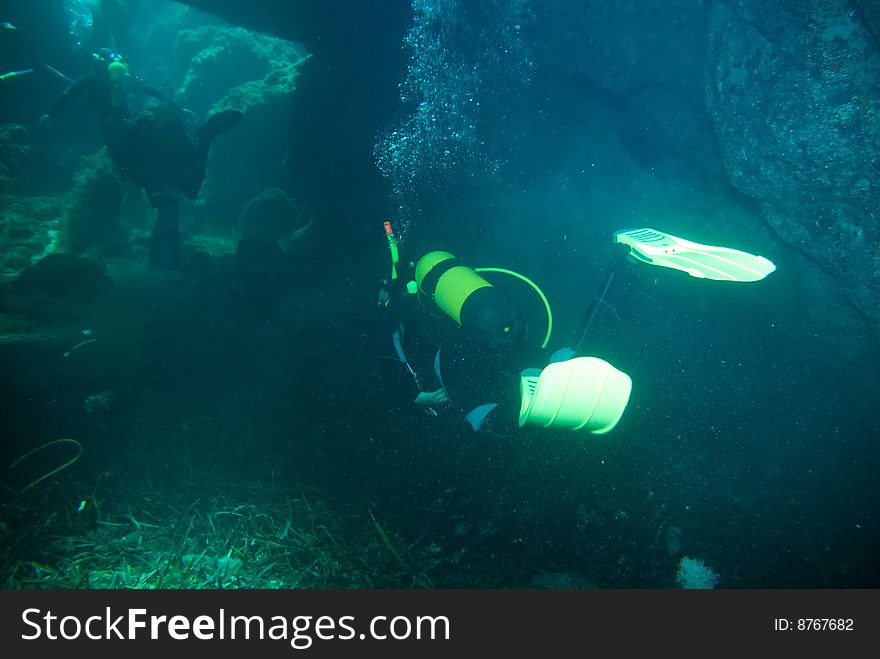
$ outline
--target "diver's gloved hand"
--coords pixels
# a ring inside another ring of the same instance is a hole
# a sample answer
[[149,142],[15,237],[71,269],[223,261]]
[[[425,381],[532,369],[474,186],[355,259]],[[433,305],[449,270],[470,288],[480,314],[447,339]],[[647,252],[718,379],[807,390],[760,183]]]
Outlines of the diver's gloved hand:
[[448,398],[444,389],[441,388],[432,392],[420,392],[414,401],[416,405],[427,407],[435,406],[444,404],[448,402]]

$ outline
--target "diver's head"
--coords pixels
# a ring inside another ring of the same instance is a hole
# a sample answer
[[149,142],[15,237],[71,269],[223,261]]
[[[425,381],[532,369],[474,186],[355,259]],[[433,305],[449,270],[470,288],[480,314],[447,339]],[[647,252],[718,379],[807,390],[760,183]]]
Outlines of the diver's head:
[[104,63],[105,64],[109,64],[113,62],[122,62],[123,60],[122,56],[117,52],[109,48],[104,47],[97,49],[92,55],[95,61]]
[[117,82],[127,75],[128,71],[128,67],[119,53],[109,48],[99,48],[93,55],[96,68],[107,72],[112,82]]

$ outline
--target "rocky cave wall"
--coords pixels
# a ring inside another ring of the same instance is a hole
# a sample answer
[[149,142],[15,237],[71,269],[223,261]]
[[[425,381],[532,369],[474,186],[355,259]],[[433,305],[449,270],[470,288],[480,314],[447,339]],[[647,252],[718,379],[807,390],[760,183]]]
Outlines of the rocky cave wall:
[[759,202],[765,218],[781,240],[801,251],[838,280],[852,303],[875,325],[880,323],[880,104],[880,52],[877,33],[879,4],[834,0],[803,0],[768,3],[755,0],[716,3],[712,6],[705,103],[710,112],[729,179],[738,189]]
[[[570,84],[583,86],[648,118],[648,130],[635,130],[630,140],[650,135],[682,135],[680,130],[652,131],[677,117],[651,117],[641,110],[661,106],[670,100],[692,110],[686,120],[714,139],[698,140],[705,146],[717,142],[720,158],[709,148],[697,158],[723,174],[737,189],[757,202],[766,220],[780,240],[803,254],[840,282],[845,296],[871,324],[880,321],[880,245],[878,176],[880,141],[880,5],[866,0],[784,0],[772,4],[758,0],[717,0],[707,3],[680,2],[592,3],[587,7],[564,0],[548,0],[532,7],[536,60]],[[266,0],[244,4],[230,0],[187,0],[187,4],[218,14],[229,21],[303,42],[317,57],[303,78],[291,137],[292,157],[299,153],[322,153],[315,165],[293,174],[303,191],[328,190],[347,181],[355,199],[373,184],[385,190],[367,154],[383,116],[375,108],[392,108],[404,62],[399,43],[410,16],[397,2],[362,3]],[[351,182],[359,173],[364,184],[358,195]],[[369,51],[373,56],[366,62],[354,55]],[[390,20],[377,22],[376,15],[385,13]]]

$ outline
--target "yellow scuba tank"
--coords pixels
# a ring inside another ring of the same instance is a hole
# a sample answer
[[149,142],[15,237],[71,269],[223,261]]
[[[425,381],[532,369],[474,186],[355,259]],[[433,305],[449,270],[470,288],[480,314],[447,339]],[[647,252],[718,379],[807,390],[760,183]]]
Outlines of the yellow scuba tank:
[[421,292],[434,300],[438,307],[460,326],[462,325],[462,310],[469,297],[478,290],[493,286],[471,268],[465,265],[451,253],[444,251],[434,251],[426,254],[417,262],[415,269],[415,280]]
[[530,285],[540,297],[546,308],[548,320],[547,332],[541,347],[546,347],[552,328],[552,314],[544,293],[529,279],[510,270],[498,268],[473,268],[466,265],[452,254],[445,251],[432,251],[420,258],[415,267],[415,283],[419,291],[434,300],[438,307],[461,327],[472,332],[483,341],[491,345],[508,343],[524,335],[525,323],[517,308],[508,302],[502,293],[481,276],[480,272],[495,272],[510,275]]
[[126,64],[120,60],[114,60],[108,66],[107,70],[111,88],[111,103],[114,108],[125,106],[126,100],[124,85],[124,80],[128,73],[128,68]]

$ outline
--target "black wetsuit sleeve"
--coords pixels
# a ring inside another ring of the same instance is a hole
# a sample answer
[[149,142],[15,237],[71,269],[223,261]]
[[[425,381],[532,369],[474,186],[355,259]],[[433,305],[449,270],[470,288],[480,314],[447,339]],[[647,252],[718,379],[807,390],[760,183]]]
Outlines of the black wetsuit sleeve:
[[172,101],[168,96],[168,95],[160,91],[146,82],[141,78],[133,75],[130,80],[130,88],[133,92],[154,98],[161,101],[171,103]]
[[[402,360],[395,345],[395,332],[400,332],[400,321],[397,315],[392,310],[383,309],[378,323],[377,336],[377,350],[380,387],[386,397],[394,403],[393,407],[401,407],[412,403],[421,391],[406,361]],[[401,347],[405,352],[405,330],[401,342]]]
[[48,117],[54,118],[77,97],[83,95],[88,89],[92,81],[91,76],[87,75],[78,79],[69,87],[56,99],[48,113]]
[[520,384],[521,366],[512,354],[513,350],[506,348],[490,348],[475,340],[468,341],[464,336],[461,340],[448,343],[442,348],[440,358],[440,372],[451,404],[463,417],[480,406],[494,403],[497,407],[491,413],[491,420],[495,430],[507,434],[518,428],[518,416],[521,403]]

